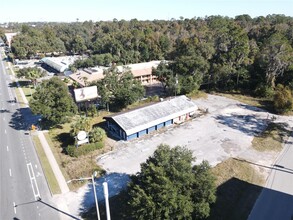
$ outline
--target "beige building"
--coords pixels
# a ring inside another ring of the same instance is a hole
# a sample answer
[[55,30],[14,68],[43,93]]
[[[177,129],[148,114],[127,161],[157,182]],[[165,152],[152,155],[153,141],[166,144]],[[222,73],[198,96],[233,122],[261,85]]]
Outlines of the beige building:
[[[125,67],[130,69],[135,79],[140,80],[143,85],[147,85],[152,84],[158,82],[156,79],[156,76],[152,75],[152,68],[157,68],[161,61],[151,61],[149,62],[141,63],[125,65],[126,66],[117,66],[118,70],[122,72]],[[69,76],[72,80],[76,81],[79,85],[84,86],[89,83],[103,79],[104,75],[103,74],[104,70],[108,69],[108,67],[95,67],[91,68],[87,68],[82,70],[78,70],[77,72],[70,75]]]

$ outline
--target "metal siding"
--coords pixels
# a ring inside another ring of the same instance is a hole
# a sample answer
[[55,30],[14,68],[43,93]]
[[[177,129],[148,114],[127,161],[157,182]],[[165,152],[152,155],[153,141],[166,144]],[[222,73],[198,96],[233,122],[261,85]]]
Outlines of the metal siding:
[[126,139],[129,140],[133,140],[131,139],[137,138],[137,133],[130,135],[128,135]]
[[170,99],[141,108],[123,113],[120,113],[116,115],[110,116],[122,129],[129,135],[146,129],[153,126],[163,123],[167,121],[186,114],[192,112],[196,112],[198,108],[196,105],[185,96],[180,96],[173,99]]
[[156,130],[156,126],[153,126],[147,129],[149,131],[146,133],[151,133],[151,132]]
[[156,130],[160,129],[160,128],[164,127],[164,123],[159,123],[161,124],[156,125]]
[[172,124],[172,120],[169,120],[165,122],[165,126],[168,126]]
[[147,129],[143,130],[139,132],[138,133],[138,137],[140,137],[147,134]]

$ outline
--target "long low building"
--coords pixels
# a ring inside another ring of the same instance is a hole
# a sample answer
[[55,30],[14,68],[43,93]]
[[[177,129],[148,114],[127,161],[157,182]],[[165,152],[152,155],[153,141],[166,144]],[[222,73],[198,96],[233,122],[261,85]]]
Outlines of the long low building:
[[143,107],[125,112],[120,113],[104,117],[107,123],[107,128],[118,137],[123,140],[129,140],[143,136],[152,132],[158,130],[163,127],[169,126],[173,124],[178,124],[183,122],[187,120],[197,112],[198,108],[190,99],[185,96],[179,96],[174,98],[163,101]]
[[[152,68],[157,68],[161,61],[149,61],[151,62],[146,62],[142,63],[132,64],[121,66],[117,66],[118,70],[118,71],[123,72],[123,68],[129,68],[133,75],[135,79],[139,81],[144,85],[152,84],[158,82],[156,76],[152,74]],[[104,73],[103,75],[104,70],[106,70],[110,67],[103,67],[97,66],[97,67],[82,69],[84,70],[78,70],[77,72],[70,75],[69,76],[72,80],[76,81],[80,86],[85,86],[85,82],[89,83],[100,80],[104,78]]]
[[69,68],[69,65],[74,63],[75,60],[79,58],[77,57],[72,56],[68,56],[66,57],[44,57],[41,61],[52,68],[61,73],[62,73]]

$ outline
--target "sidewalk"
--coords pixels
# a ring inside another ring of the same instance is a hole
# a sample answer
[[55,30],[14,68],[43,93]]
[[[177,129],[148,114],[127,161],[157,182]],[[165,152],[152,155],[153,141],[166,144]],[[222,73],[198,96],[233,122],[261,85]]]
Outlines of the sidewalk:
[[43,149],[49,162],[61,190],[62,194],[69,192],[69,189],[65,179],[54,156],[49,145],[43,133],[43,131],[37,131],[38,135],[38,137],[43,147]]

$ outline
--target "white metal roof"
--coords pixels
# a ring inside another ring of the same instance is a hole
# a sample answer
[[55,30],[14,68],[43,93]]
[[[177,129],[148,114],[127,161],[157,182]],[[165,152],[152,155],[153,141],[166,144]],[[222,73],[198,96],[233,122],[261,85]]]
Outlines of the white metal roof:
[[67,68],[68,70],[69,65],[74,63],[74,61],[79,57],[70,56],[67,56],[63,57],[44,57],[42,60],[42,61],[56,70],[60,72],[64,72]]
[[179,96],[172,99],[163,101],[158,103],[141,108],[133,110],[120,114],[104,117],[107,118],[111,118],[125,131],[127,135],[130,135],[156,125],[175,118],[188,113],[198,110],[198,107],[189,99],[185,95]]

